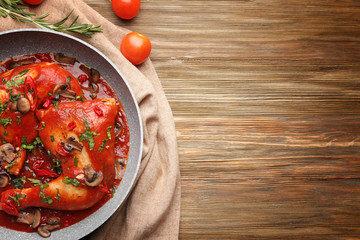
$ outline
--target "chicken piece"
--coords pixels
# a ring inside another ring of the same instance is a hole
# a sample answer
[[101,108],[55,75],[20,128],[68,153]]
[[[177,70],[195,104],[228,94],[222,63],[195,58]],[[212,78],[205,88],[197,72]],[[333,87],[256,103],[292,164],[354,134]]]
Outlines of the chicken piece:
[[[22,142],[32,143],[38,135],[36,129],[40,129],[42,126],[35,117],[35,109],[42,106],[45,101],[50,101],[49,93],[53,96],[55,86],[66,85],[78,96],[84,93],[75,77],[55,63],[42,62],[18,67],[8,71],[0,75],[0,138],[5,141],[12,143],[15,148],[20,147]],[[8,170],[11,174],[18,175],[25,159],[26,152],[22,150],[21,155],[17,160],[15,164],[10,165]],[[29,75],[32,82],[28,88],[34,88],[31,96],[26,96],[25,85],[27,84],[26,79]],[[1,166],[7,170],[9,163],[2,161]],[[58,100],[65,101],[64,97]],[[29,97],[33,100],[30,103]]]
[[[17,211],[29,207],[42,207],[60,210],[79,210],[91,207],[103,197],[106,186],[111,184],[114,180],[115,174],[115,163],[114,146],[115,142],[114,129],[115,120],[118,109],[115,99],[111,98],[69,102],[65,102],[58,105],[56,110],[54,107],[37,111],[37,116],[40,121],[45,123],[45,128],[38,132],[45,148],[51,151],[51,153],[61,160],[63,172],[59,177],[49,182],[45,185],[38,184],[32,188],[28,188],[20,190],[8,190],[2,193],[1,198],[1,209],[9,214],[16,215]],[[15,203],[13,199],[18,199]]]
[[[24,95],[24,82],[27,76],[30,76],[33,80],[34,84],[36,87],[37,96],[36,101],[36,108],[42,105],[49,97],[49,93],[52,94],[55,87],[60,84],[64,84],[68,85],[68,88],[76,93],[77,96],[82,95],[83,92],[76,78],[70,73],[57,64],[55,63],[41,62],[17,67],[17,68],[8,71],[0,75],[0,79],[2,80],[0,87],[0,90],[6,90],[8,93],[11,88],[13,95],[18,94]],[[0,96],[2,95],[0,92]]]

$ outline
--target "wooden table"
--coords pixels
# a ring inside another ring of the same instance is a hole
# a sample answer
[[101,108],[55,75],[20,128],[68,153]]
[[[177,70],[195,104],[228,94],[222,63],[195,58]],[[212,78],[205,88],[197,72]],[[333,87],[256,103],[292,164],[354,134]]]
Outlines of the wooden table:
[[112,22],[120,26],[143,33],[151,39],[153,46],[151,57],[173,111],[178,139],[182,185],[182,201],[180,239],[360,239],[360,161],[359,154],[360,130],[360,2],[348,0],[317,1],[269,0],[169,0],[143,0],[141,10],[137,17],[130,21],[123,21],[116,17],[108,0],[84,0],[92,7]]

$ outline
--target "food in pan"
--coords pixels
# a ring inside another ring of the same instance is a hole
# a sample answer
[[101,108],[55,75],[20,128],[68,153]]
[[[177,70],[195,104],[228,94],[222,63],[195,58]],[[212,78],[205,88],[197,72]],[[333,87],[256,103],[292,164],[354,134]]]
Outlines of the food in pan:
[[37,231],[42,237],[49,237],[52,231],[69,226],[81,220],[102,206],[112,195],[121,181],[125,170],[129,148],[129,129],[125,113],[119,100],[112,89],[98,71],[81,63],[74,58],[58,53],[38,53],[4,60],[0,66],[0,138],[1,142],[0,149],[0,225],[15,230],[31,232]]

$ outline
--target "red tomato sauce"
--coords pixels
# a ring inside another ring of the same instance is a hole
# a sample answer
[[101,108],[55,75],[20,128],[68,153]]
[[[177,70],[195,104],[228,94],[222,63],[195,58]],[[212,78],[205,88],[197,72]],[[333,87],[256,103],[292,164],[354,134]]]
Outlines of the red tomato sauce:
[[[128,158],[130,134],[129,127],[125,112],[115,92],[101,75],[99,81],[97,82],[98,92],[95,97],[91,95],[91,83],[89,79],[82,78],[79,82],[84,92],[84,99],[91,99],[111,97],[116,99],[119,109],[116,120],[117,134],[118,132],[114,150],[117,164],[118,162],[116,177],[112,185],[108,187],[111,192],[106,194],[99,202],[89,209],[76,211],[63,211],[44,208],[39,208],[41,213],[41,224],[46,222],[47,219],[53,217],[60,217],[61,221],[61,228],[65,228],[82,220],[99,209],[109,200],[120,183],[124,175]],[[7,190],[16,188],[13,183],[18,187],[25,188],[34,187],[29,181],[23,182],[22,179],[35,178],[40,180],[43,184],[55,179],[47,176],[37,176],[36,171],[40,166],[42,170],[51,170],[54,164],[44,148],[39,147],[31,152],[28,151],[25,163],[18,176],[14,176],[10,175],[11,183],[7,187],[0,189],[0,194]],[[77,61],[73,64],[61,63],[55,60],[55,55],[52,53],[37,53],[37,54],[14,57],[6,60],[0,63],[0,74],[1,74],[19,65],[24,65],[32,63],[45,62],[54,62],[58,64],[73,75],[77,80],[82,75],[86,75],[83,69],[87,66]],[[16,217],[12,216],[0,211],[0,226],[18,231],[29,232],[35,232],[36,230],[25,224],[16,223]],[[6,172],[0,166],[0,173]],[[30,211],[30,209],[26,209],[23,211]]]

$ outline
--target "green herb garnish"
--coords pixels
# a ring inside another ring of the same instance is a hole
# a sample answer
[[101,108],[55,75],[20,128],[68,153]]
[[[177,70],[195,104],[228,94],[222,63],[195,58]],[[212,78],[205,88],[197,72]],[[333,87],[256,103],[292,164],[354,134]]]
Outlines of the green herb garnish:
[[33,184],[35,185],[33,186],[40,186],[41,185],[41,181],[37,179],[29,178],[27,179]]
[[61,196],[59,192],[59,190],[60,189],[56,188],[57,192],[57,196],[55,197],[53,197],[59,201],[61,201]]
[[2,103],[2,101],[0,101],[0,115],[7,109],[8,105],[6,103]]
[[64,25],[72,14],[73,10],[64,18],[57,22],[53,23],[48,22],[46,18],[50,15],[48,12],[37,17],[36,18],[34,13],[27,11],[27,7],[23,3],[21,0],[0,0],[0,16],[5,17],[9,16],[15,20],[22,22],[30,22],[40,28],[63,32],[71,32],[79,34],[87,37],[91,37],[94,33],[98,32],[102,32],[101,25],[94,26],[91,24],[86,24],[76,23],[79,17],[78,15],[70,24],[71,25],[65,26]]
[[15,117],[17,118],[17,123],[19,126],[22,120],[20,116]]
[[71,89],[70,80],[71,80],[71,76],[69,76],[66,78],[66,82],[69,87],[69,89]]
[[107,129],[107,138],[103,140],[102,144],[101,145],[98,150],[101,152],[105,147],[106,142],[111,139],[111,130],[112,126],[109,126]]
[[76,95],[76,100],[81,100],[79,101],[84,102],[83,95],[78,95],[77,97]]
[[42,201],[42,202],[46,203],[50,204],[49,205],[53,203],[53,198],[52,200],[51,196],[44,197],[46,196],[44,194]]
[[13,166],[17,166],[18,165],[17,161],[13,160],[13,161],[7,164],[7,171],[9,172],[11,167]]
[[70,184],[76,187],[81,183],[76,179],[74,178],[64,177],[62,181],[67,184]]
[[22,145],[19,147],[24,150],[24,149],[27,150],[32,150],[39,146],[44,146],[40,138],[41,137],[36,137],[34,141],[32,143],[28,143],[26,140],[26,136],[23,136],[22,141]]
[[25,77],[21,78],[23,76],[31,69],[27,69],[25,70],[24,70],[18,74],[13,77],[13,78],[6,82],[6,86],[7,88],[16,87],[18,88],[20,84],[21,85],[24,84],[25,81]]
[[26,177],[24,176],[20,178],[15,178],[11,180],[11,184],[17,189],[22,189],[23,187],[23,185],[26,181]]
[[75,156],[74,161],[74,166],[76,167],[78,164],[78,158],[79,157]]
[[98,136],[100,134],[91,131],[89,127],[87,122],[85,121],[84,120],[85,129],[86,129],[82,135],[80,136],[79,141],[84,141],[84,140],[88,141],[90,151],[91,150],[95,147],[95,142],[93,138],[94,136]]
[[51,171],[52,170],[58,174],[60,175],[62,172],[61,160],[59,159],[55,156],[54,157],[52,160],[54,165],[51,167]]
[[45,122],[41,121],[40,124],[41,124],[41,128],[37,128],[36,130],[43,130],[44,129],[46,125],[45,126]]
[[10,101],[14,103],[18,101],[21,97],[22,94],[24,95],[24,93],[21,94],[21,93],[13,94],[13,89],[8,89],[10,97]]
[[13,196],[9,196],[10,200],[11,199],[16,203],[17,203],[18,206],[20,206],[20,201],[18,201],[22,198],[26,198],[26,195],[18,193],[15,191],[15,195],[16,193],[15,197]]
[[0,118],[0,124],[4,126],[5,130],[7,126],[8,125],[12,123],[12,119],[9,117],[5,118]]

